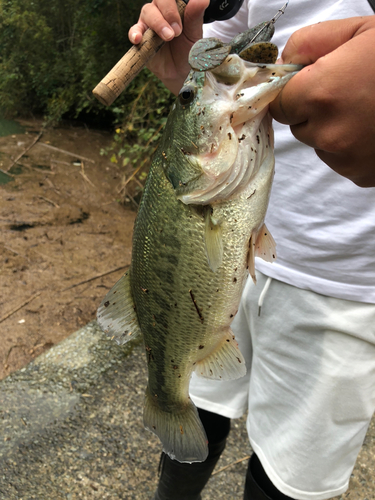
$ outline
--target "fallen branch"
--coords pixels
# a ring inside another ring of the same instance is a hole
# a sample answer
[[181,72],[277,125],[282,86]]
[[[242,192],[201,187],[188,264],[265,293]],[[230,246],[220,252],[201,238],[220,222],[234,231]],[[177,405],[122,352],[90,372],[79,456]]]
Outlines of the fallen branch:
[[131,193],[126,192],[126,193],[125,197],[126,196],[132,201],[134,205],[138,208],[139,206],[137,202],[135,200],[130,194]]
[[212,473],[212,476],[221,472],[234,465],[244,461],[250,458],[250,455],[231,463],[226,466],[223,467]]
[[24,344],[13,344],[9,349],[5,358],[4,365],[4,369],[6,370],[9,368],[8,361],[11,351],[15,348],[27,348],[28,346]]
[[66,291],[70,289],[74,288],[87,283],[93,281],[102,277],[118,271],[122,269],[125,269],[129,267],[129,265],[125,265],[112,270],[95,276],[72,285],[62,290],[61,291],[61,292]]
[[15,175],[11,174],[7,171],[5,171],[1,169],[0,168],[0,172],[10,177],[15,178]]
[[55,147],[45,143],[39,143],[39,145],[53,150],[59,152],[75,157],[77,159],[79,159],[91,162],[91,163],[95,163],[95,161],[71,152]]
[[[130,176],[121,187],[119,193],[123,192],[122,191],[127,185],[135,176],[138,172],[150,158],[148,155]],[[164,126],[164,124],[162,124],[154,133],[153,135],[148,141],[145,146],[145,148],[147,148],[156,135],[157,135]],[[153,152],[152,155],[156,150],[157,148],[155,147]],[[143,185],[139,186],[143,189],[144,187]]]
[[38,135],[30,145],[14,160],[13,161],[9,167],[8,166],[7,172],[26,154],[39,140],[43,134],[44,130],[44,127],[39,133]]
[[135,176],[138,172],[144,165],[148,158],[146,158],[141,164],[141,165],[137,167],[134,171],[124,183],[121,187],[119,191],[117,192],[121,193],[121,192],[127,185]]
[[[24,348],[28,349],[30,347],[25,344],[13,344],[9,349],[5,358],[4,367],[5,370],[8,370],[9,367],[8,362],[9,357],[11,353],[14,348]],[[34,354],[36,348],[37,350],[38,348],[48,346],[49,343],[48,342],[44,342],[46,343],[36,345],[29,350],[29,354]]]
[[81,168],[80,173],[85,181],[87,182],[96,189],[97,189],[95,185],[92,182],[87,176],[84,169],[84,164],[82,160],[81,164]]
[[41,294],[41,291],[36,293],[28,299],[18,306],[16,307],[1,318],[0,319],[0,323],[1,323],[7,319],[12,315],[28,304],[36,298]]
[[20,254],[11,248],[5,245],[3,245],[4,248],[13,253],[16,255],[20,256]]
[[26,259],[29,263],[30,261],[30,260],[26,255],[22,254],[19,253],[10,247],[6,245],[3,245],[4,248],[18,256],[21,256],[19,257]]
[[51,163],[61,164],[69,166],[72,166],[72,164],[67,162],[53,159],[51,159]]
[[60,207],[58,204],[51,200],[43,196],[38,196],[39,199],[41,199],[57,208],[61,208]]
[[56,172],[46,170],[42,170],[42,169],[31,166],[32,165],[23,164],[22,167],[29,168],[27,169],[35,171],[39,173],[43,173],[45,175],[56,175]]

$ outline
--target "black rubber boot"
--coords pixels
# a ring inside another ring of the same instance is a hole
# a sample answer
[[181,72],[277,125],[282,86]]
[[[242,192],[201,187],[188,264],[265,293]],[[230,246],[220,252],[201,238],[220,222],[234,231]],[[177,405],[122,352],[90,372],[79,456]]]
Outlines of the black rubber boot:
[[246,478],[244,497],[244,500],[294,500],[285,495],[276,488],[268,477],[257,455],[254,453],[249,460],[248,468]]
[[159,468],[160,475],[158,487],[153,500],[201,500],[201,492],[208,481],[214,468],[220,457],[225,447],[226,439],[230,429],[230,419],[202,410],[198,410],[209,441],[209,453],[207,458],[204,462],[186,463],[181,463],[162,453]]

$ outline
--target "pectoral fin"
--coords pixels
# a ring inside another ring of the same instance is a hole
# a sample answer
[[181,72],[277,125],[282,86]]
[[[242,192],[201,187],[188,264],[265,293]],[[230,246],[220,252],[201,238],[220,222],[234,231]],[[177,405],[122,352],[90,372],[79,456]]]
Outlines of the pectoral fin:
[[220,266],[222,262],[223,254],[223,243],[221,225],[212,216],[212,211],[211,207],[207,207],[205,218],[205,243],[206,253],[209,265],[214,273]]
[[246,374],[246,368],[245,361],[238,347],[238,345],[230,328],[227,331],[223,336],[222,340],[215,350],[209,353],[208,356],[197,363],[195,371],[197,375],[202,377],[219,380],[231,380],[239,378]]
[[97,320],[99,325],[105,334],[119,344],[124,344],[140,335],[141,331],[139,326],[131,291],[130,278],[130,274],[126,273],[114,286],[107,294],[99,306],[97,314]]

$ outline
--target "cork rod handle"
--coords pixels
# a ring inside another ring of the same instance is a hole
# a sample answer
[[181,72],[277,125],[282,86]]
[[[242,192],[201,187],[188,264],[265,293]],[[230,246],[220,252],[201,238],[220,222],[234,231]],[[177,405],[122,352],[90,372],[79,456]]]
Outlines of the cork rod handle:
[[[138,74],[148,62],[162,46],[165,42],[151,29],[147,29],[143,36],[141,43],[132,47],[118,62],[93,90],[94,96],[103,104],[107,106],[111,105],[115,100]],[[184,10],[189,0],[176,0],[181,19],[183,19]]]

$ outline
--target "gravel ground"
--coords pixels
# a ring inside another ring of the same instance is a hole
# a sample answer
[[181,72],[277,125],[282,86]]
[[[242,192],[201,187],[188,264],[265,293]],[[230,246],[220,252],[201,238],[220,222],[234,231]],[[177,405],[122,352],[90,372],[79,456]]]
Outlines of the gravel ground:
[[[141,346],[120,347],[105,339],[94,322],[75,333],[22,369],[0,382],[0,498],[6,500],[26,500],[131,499],[142,500],[151,499],[156,486],[160,447],[158,439],[144,429],[142,423],[143,397],[146,380],[146,369]],[[244,419],[234,420],[226,449],[203,494],[203,500],[220,499],[233,500],[242,498],[247,459],[251,451],[248,443]],[[375,500],[375,423],[373,419],[353,474],[349,491],[336,499]]]

